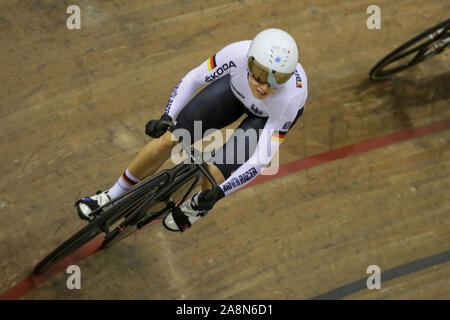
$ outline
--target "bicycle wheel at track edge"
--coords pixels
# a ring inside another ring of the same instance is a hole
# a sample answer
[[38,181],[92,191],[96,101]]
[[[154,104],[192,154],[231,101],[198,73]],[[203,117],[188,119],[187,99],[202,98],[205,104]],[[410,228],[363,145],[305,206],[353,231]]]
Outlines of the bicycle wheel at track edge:
[[[448,19],[428,29],[405,43],[394,50],[383,58],[370,70],[369,75],[372,80],[379,80],[384,79],[396,73],[406,69],[424,60],[423,57],[416,57],[420,50],[436,41],[436,39],[430,39],[414,48],[412,47],[426,37],[440,29],[447,27],[448,28],[450,23],[450,19]],[[391,67],[391,69],[383,70],[384,68],[397,61],[398,57],[404,58],[407,57],[411,57],[408,62],[396,67]],[[403,57],[400,57],[406,53],[409,53]],[[410,48],[410,52],[405,51]]]
[[[123,216],[127,214],[127,210],[131,208],[126,208],[129,199],[123,199],[118,206],[116,206],[111,209],[106,211],[94,220],[80,230],[54,250],[40,262],[36,266],[34,269],[34,273],[40,273],[44,271],[52,265],[60,261],[103,232],[102,226],[108,227]],[[159,183],[163,177],[155,177],[155,180],[151,181],[152,185]],[[124,207],[122,212],[119,208]],[[138,193],[142,192],[139,187],[139,189]]]
[[40,273],[44,271],[52,265],[60,261],[99,235],[104,232],[101,227],[105,224],[113,223],[127,213],[125,209],[124,212],[118,212],[116,207],[113,210],[104,212],[100,217],[98,217],[80,230],[59,246],[40,262],[34,269],[34,273]]
[[94,219],[94,221],[87,225],[76,233],[71,237],[59,246],[43,259],[38,263],[34,269],[35,274],[41,273],[50,267],[63,259],[103,232],[99,228],[99,224],[96,224]]
[[140,216],[140,212],[142,204],[148,203],[149,207],[151,204],[149,203],[155,196],[160,187],[160,186],[156,189],[154,188],[160,185],[160,180],[156,179],[155,182],[150,183],[145,187],[141,196],[137,198],[133,204],[132,203],[133,208],[131,213],[125,217],[124,221],[123,221],[107,234],[104,239],[101,246],[103,248],[110,248],[121,240],[132,234],[137,229],[136,225],[141,218]]

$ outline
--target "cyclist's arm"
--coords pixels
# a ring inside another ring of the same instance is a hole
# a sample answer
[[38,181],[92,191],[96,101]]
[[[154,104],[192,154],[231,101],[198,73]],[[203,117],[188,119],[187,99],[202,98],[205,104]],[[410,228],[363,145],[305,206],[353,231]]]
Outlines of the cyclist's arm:
[[168,103],[163,113],[174,119],[190,100],[198,88],[204,85],[212,82],[230,73],[230,71],[233,67],[236,68],[236,62],[232,60],[238,55],[246,53],[245,48],[248,41],[243,41],[230,44],[205,61],[196,68],[192,70],[181,80],[180,80],[171,93]]

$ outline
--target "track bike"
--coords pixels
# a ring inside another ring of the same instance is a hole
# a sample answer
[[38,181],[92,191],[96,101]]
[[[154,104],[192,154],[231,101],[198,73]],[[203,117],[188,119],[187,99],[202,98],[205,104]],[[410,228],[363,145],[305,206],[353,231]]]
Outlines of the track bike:
[[[39,274],[69,255],[87,243],[103,233],[106,234],[100,247],[105,248],[111,247],[137,230],[158,219],[162,219],[176,207],[182,204],[200,183],[204,175],[211,184],[213,189],[218,188],[216,181],[210,173],[202,157],[198,156],[192,147],[189,153],[190,161],[185,161],[172,168],[161,171],[143,181],[124,194],[92,212],[93,219],[84,227],[69,238],[39,262],[34,269],[34,273]],[[163,121],[172,133],[175,128],[172,122]]]
[[399,72],[441,53],[450,46],[450,19],[448,19],[428,29],[397,48],[382,59],[372,68],[369,74],[371,79],[375,80],[384,79],[395,73]]

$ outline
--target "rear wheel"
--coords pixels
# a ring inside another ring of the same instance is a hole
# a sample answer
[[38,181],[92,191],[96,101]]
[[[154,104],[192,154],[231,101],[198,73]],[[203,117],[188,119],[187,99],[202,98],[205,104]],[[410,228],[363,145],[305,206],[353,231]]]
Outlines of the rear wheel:
[[450,37],[449,33],[450,19],[445,20],[447,21],[442,22],[420,34],[393,51],[377,63],[370,71],[370,78],[374,80],[384,79],[395,73],[399,72],[439,53],[449,46]]

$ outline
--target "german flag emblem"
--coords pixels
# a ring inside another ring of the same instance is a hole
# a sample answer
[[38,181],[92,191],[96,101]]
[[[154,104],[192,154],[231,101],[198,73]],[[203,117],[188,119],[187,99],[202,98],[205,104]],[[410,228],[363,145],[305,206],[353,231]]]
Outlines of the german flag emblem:
[[296,81],[296,85],[298,88],[302,88],[302,80],[300,76],[296,70],[295,72]]
[[280,143],[282,143],[284,139],[286,134],[284,133],[282,133],[278,131],[274,131],[271,136],[270,139],[276,141]]
[[208,67],[209,71],[211,71],[217,66],[216,64],[215,55],[214,55],[210,57],[208,61]]

